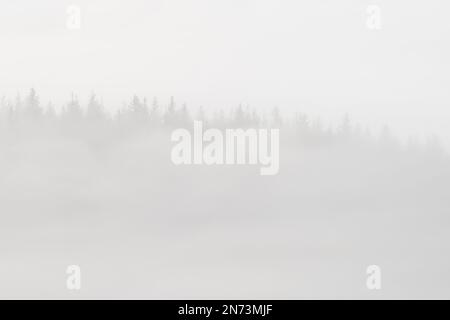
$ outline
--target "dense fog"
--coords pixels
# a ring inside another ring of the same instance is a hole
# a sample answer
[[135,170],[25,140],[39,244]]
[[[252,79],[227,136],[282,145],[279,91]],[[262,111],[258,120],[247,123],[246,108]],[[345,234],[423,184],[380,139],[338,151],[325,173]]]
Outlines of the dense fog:
[[[245,106],[209,113],[203,109],[180,105],[173,98],[166,102],[135,97],[117,113],[112,113],[93,95],[87,105],[81,105],[75,96],[60,110],[51,105],[43,106],[33,89],[27,96],[3,100],[0,112],[0,298],[270,298],[450,298],[449,250],[450,164],[448,156],[435,136],[421,142],[413,138],[401,143],[386,126],[378,135],[351,120],[351,115],[343,115],[341,123],[325,123],[298,112],[295,117],[286,117],[276,108],[266,115]],[[194,118],[213,128],[280,128],[280,170],[276,176],[260,176],[258,166],[248,165],[174,165],[170,159],[172,130],[183,127],[191,130]],[[374,264],[382,267],[384,286],[379,292],[366,289],[366,267]],[[73,264],[81,266],[83,286],[79,292],[66,289],[66,267]]]

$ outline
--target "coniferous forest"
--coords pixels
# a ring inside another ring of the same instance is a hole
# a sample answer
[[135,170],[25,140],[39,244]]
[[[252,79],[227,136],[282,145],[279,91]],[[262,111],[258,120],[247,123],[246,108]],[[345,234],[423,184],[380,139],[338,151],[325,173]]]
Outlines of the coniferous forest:
[[[334,298],[367,298],[371,293],[364,288],[365,265],[380,264],[393,279],[380,296],[384,298],[413,297],[448,297],[450,293],[449,261],[445,255],[449,248],[450,164],[447,153],[435,137],[422,141],[412,138],[402,142],[386,127],[377,135],[344,115],[340,123],[328,124],[302,113],[287,118],[276,107],[265,115],[246,105],[214,110],[189,107],[171,98],[164,101],[134,97],[117,111],[113,111],[92,94],[87,105],[81,105],[74,94],[63,107],[41,102],[37,93],[33,88],[26,96],[3,97],[0,107],[0,249],[2,260],[0,267],[0,295],[23,296],[23,285],[29,297],[66,297],[69,293],[59,285],[58,270],[71,263],[81,264],[92,280],[81,295],[86,298],[205,298],[260,298],[302,298],[311,297]],[[170,132],[179,127],[192,128],[192,120],[200,120],[209,128],[280,128],[280,170],[276,176],[260,176],[255,166],[175,166],[170,159]],[[416,288],[434,288],[431,293]]]

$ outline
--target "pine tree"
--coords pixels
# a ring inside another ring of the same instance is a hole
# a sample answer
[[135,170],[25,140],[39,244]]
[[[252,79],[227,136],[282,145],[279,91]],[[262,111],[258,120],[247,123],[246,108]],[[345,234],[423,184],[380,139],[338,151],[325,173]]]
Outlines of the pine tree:
[[272,115],[272,123],[274,127],[279,128],[281,127],[283,123],[280,111],[278,107],[274,107],[272,110],[271,117]]
[[191,117],[188,109],[186,103],[184,103],[182,108],[180,112],[180,121],[179,125],[183,127],[188,127],[191,121]]
[[150,125],[151,128],[154,129],[160,126],[160,122],[159,107],[158,102],[156,97],[154,97],[153,100],[151,109],[149,113]]
[[237,127],[244,127],[245,125],[245,114],[242,106],[241,104],[236,108],[234,116],[234,122]]
[[39,99],[34,88],[33,87],[30,91],[29,95],[26,97],[24,107],[24,116],[26,119],[35,120],[39,119],[42,115],[42,110],[39,105]]
[[171,96],[169,104],[165,114],[164,115],[164,124],[170,127],[172,127],[176,126],[177,120],[176,110],[176,106],[175,101],[173,96]]
[[81,121],[83,117],[83,113],[80,105],[76,96],[72,93],[71,98],[71,100],[64,109],[63,118],[70,122],[75,123],[77,123]]
[[339,130],[339,134],[342,135],[343,138],[346,139],[350,138],[352,132],[352,128],[350,118],[348,114],[349,113],[346,113],[343,118],[341,123],[338,129]]
[[92,93],[87,108],[86,114],[87,120],[93,122],[97,122],[105,119],[105,114],[102,106],[98,101],[94,93]]

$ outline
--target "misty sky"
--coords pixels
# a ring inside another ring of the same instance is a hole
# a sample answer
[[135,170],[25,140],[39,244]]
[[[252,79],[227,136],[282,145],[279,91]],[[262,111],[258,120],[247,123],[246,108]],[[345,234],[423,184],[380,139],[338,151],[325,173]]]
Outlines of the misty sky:
[[[254,107],[269,108],[275,105],[288,110],[296,110],[332,118],[348,112],[356,119],[369,124],[389,123],[402,132],[435,133],[450,137],[449,121],[450,115],[450,37],[449,2],[444,0],[339,0],[126,0],[39,0],[0,0],[0,96],[13,97],[35,86],[44,104],[51,98],[56,105],[64,103],[74,90],[84,102],[93,90],[112,108],[120,107],[133,94],[159,97],[163,101],[173,94],[179,102],[185,102],[194,107],[233,107],[241,103]],[[366,7],[371,4],[379,5],[382,11],[382,29],[377,32],[366,28]],[[69,4],[81,5],[82,23],[80,30],[67,30],[66,25],[66,9]]]

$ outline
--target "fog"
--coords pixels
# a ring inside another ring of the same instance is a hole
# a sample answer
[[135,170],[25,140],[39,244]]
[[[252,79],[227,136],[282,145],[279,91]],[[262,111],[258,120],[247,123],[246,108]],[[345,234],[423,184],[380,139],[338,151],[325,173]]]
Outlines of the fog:
[[[335,298],[449,298],[449,204],[450,170],[449,155],[449,37],[448,0],[353,1],[237,0],[218,1],[204,0],[61,0],[0,0],[0,243],[0,298],[80,298],[193,299],[229,298],[266,299]],[[279,174],[261,177],[258,165],[174,165],[170,157],[172,147],[171,134],[176,128],[192,129],[193,120],[202,120],[207,128],[280,128]],[[382,270],[382,290],[366,289],[366,267],[377,264]],[[82,274],[81,291],[66,289],[66,267],[79,264]],[[368,5],[379,6],[382,24],[376,31],[367,27]],[[68,28],[69,5],[80,9],[80,28]]]
[[[448,137],[449,71],[449,49],[448,40],[450,25],[447,18],[448,0],[353,1],[233,0],[229,1],[185,0],[132,0],[125,3],[115,0],[66,1],[44,0],[37,2],[20,0],[0,2],[0,32],[4,45],[0,55],[0,95],[13,96],[35,86],[44,101],[52,100],[59,107],[75,92],[84,100],[94,91],[103,98],[108,107],[117,109],[133,94],[168,98],[172,95],[196,107],[217,108],[234,107],[241,103],[257,108],[271,108],[275,106],[291,111],[304,111],[335,120],[346,112],[374,127],[387,123],[398,129],[400,134],[438,134]],[[368,5],[377,5],[381,9],[382,29],[374,31],[366,27]],[[71,3],[81,8],[80,30],[66,29],[67,8]]]
[[[75,99],[59,115],[32,108],[35,96],[32,91],[20,108],[1,116],[0,200],[0,298],[135,298],[139,299],[256,298],[278,299],[283,298],[449,298],[448,251],[450,164],[447,154],[439,145],[438,140],[399,142],[386,127],[381,136],[364,131],[347,117],[330,130],[303,114],[281,122],[276,112],[263,117],[239,107],[225,117],[208,115],[173,104],[156,104],[150,109],[136,96],[120,114],[113,116],[103,111],[96,98],[92,98],[85,114]],[[174,165],[170,159],[172,130],[180,127],[192,130],[192,119],[204,121],[208,127],[223,128],[275,127],[280,129],[280,172],[273,176],[261,176],[257,165]],[[379,292],[366,289],[366,266],[378,264],[383,269],[383,288]],[[66,266],[80,265],[82,272],[82,287],[79,292],[66,289]]]

